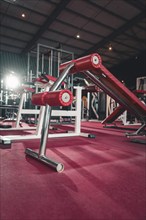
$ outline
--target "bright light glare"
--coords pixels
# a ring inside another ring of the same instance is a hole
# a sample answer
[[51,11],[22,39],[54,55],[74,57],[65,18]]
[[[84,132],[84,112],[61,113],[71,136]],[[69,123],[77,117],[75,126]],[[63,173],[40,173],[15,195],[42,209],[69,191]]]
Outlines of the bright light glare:
[[23,12],[21,15],[24,19],[26,16]]
[[18,87],[19,87],[20,83],[19,79],[15,76],[11,75],[9,76],[7,76],[6,81],[6,87],[9,89],[14,89]]
[[112,50],[112,46],[109,46],[109,50],[111,51]]
[[79,40],[80,37],[79,33],[78,35],[77,33],[76,38],[78,38]]

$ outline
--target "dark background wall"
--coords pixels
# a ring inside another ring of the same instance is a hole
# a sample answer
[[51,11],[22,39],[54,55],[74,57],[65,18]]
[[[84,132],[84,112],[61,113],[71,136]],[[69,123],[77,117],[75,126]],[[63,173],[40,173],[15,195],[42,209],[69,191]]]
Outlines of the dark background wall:
[[146,51],[144,51],[144,52],[133,58],[127,61],[122,63],[118,66],[116,66],[110,70],[121,82],[123,79],[127,87],[133,90],[136,86],[136,79],[137,77],[141,77],[146,76]]

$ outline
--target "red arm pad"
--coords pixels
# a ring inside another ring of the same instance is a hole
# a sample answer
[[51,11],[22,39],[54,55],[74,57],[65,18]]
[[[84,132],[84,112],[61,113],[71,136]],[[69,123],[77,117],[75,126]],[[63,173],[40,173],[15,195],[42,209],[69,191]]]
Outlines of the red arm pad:
[[32,92],[32,93],[36,91],[32,88],[24,86],[22,86],[22,89],[27,92]]
[[137,95],[138,94],[146,94],[146,90],[135,90],[133,93]]
[[[37,78],[36,77],[35,82],[47,83],[47,80],[45,78],[41,77]],[[45,74],[47,75],[44,76],[48,79],[48,81],[52,80],[51,81],[55,82],[57,78],[50,75]]]
[[102,90],[98,87],[95,85],[90,85],[85,87],[85,91],[90,92],[101,92]]
[[67,106],[71,105],[71,104],[73,100],[73,95],[71,91],[69,90],[58,90],[60,91],[48,92],[47,92],[35,94],[32,97],[32,104],[37,105],[45,106],[47,104],[51,106]]
[[33,95],[31,100],[33,105],[43,106],[47,105],[46,104],[44,100],[45,95],[49,92],[44,92],[42,93],[38,93]]
[[72,61],[75,65],[71,68],[70,73],[74,73],[88,70],[91,70],[95,68],[99,68],[101,63],[101,58],[98,54],[94,53],[95,54],[88,55],[84,57],[82,57],[78,59],[67,62],[60,65],[59,70],[61,73]]
[[[46,75],[48,74],[45,75],[49,82],[50,81],[54,82],[58,79],[57,78],[50,75]],[[42,77],[38,78],[37,79],[36,77],[35,82],[40,82],[44,84],[45,84],[48,82]],[[62,82],[62,86],[63,85],[66,83]]]
[[46,79],[47,77],[49,81],[50,80],[54,82],[55,82],[57,78],[53,76],[49,75],[46,74],[45,77],[46,75]]
[[45,80],[41,78],[37,78],[33,81],[35,82],[39,82],[45,84],[47,83],[46,80]]
[[[49,79],[47,80],[50,80],[54,82],[58,79],[57,78],[53,76],[49,75],[47,75],[45,76]],[[62,86],[63,85],[66,83],[62,82]]]

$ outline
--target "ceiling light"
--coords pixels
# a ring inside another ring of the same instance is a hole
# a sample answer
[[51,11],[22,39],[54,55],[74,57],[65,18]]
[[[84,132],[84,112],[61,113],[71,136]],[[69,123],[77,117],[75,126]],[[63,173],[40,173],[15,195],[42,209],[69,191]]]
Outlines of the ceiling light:
[[108,49],[110,50],[108,51],[112,51],[112,46],[110,45]]
[[21,15],[24,19],[26,16],[23,12]]
[[78,38],[79,40],[80,37],[79,33],[78,35],[77,33],[76,38]]

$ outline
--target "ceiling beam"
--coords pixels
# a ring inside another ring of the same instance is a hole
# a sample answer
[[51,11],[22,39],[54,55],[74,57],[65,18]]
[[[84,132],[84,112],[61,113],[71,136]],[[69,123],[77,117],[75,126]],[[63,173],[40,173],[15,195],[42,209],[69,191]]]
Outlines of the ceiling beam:
[[105,12],[113,16],[115,16],[115,17],[120,19],[124,21],[128,21],[124,16],[120,16],[120,15],[113,12],[107,9],[105,8],[107,7],[103,7],[99,5],[98,6],[98,1],[96,1],[96,3],[90,0],[83,0],[85,1],[89,4],[93,6],[94,7],[98,8],[102,11],[100,12]]
[[22,52],[23,53],[24,53],[28,52],[37,41],[42,35],[45,32],[58,16],[61,12],[67,5],[72,0],[65,0],[63,1],[62,1],[58,4],[54,10],[47,19],[37,32],[31,40],[29,43],[28,41],[28,43]]
[[[86,34],[86,33],[94,36],[95,37],[103,38],[104,37],[100,34],[95,33],[92,31],[93,32],[84,29],[84,28],[80,31],[82,32]],[[65,21],[64,21],[57,19],[55,20],[60,23],[71,27],[79,30],[80,29],[76,27],[78,26],[76,26]],[[132,49],[136,50],[138,49],[134,47],[126,44],[122,42],[118,42],[118,41],[114,39],[113,42],[120,43],[122,45]],[[51,28],[50,30],[52,30]]]
[[8,38],[8,39],[17,41],[25,43],[28,41],[21,39],[10,36],[4,34],[0,34],[1,37]]
[[[20,32],[20,29],[19,28],[15,28],[10,26],[1,24],[0,26],[2,31],[2,28],[6,28],[6,29],[18,32]],[[33,34],[31,33],[29,33],[25,31],[21,30],[21,33],[24,34],[31,36],[33,36]],[[1,31],[0,33],[1,35]]]
[[145,17],[145,10],[143,10],[143,11],[128,22],[123,25],[119,28],[114,31],[109,35],[102,40],[98,43],[92,47],[88,50],[87,49],[86,53],[82,54],[82,56],[86,55],[94,51],[95,53],[97,49],[101,48],[106,44],[108,43],[121,34],[122,34],[126,31],[131,27],[141,20]]
[[94,36],[97,37],[103,38],[104,36],[98,33],[98,34],[92,31],[91,31],[84,29],[84,26],[81,30],[81,28],[76,26],[77,25],[72,24],[67,21],[64,21],[57,18],[56,21],[64,25],[70,26],[71,27],[77,29],[77,32],[80,32],[81,31],[85,33],[86,35],[86,33]]
[[[111,41],[126,47],[130,49],[132,49],[136,51],[137,51],[137,48],[122,42],[120,40],[114,39],[115,40]],[[111,43],[111,44],[112,44],[113,43]]]
[[60,35],[61,36],[67,37],[69,40],[73,39],[77,41],[81,41],[82,42],[90,45],[91,46],[95,45],[94,44],[88,40],[89,41],[82,39],[79,38],[78,40],[75,35],[73,36],[70,35],[59,31],[58,30],[50,29],[46,30],[49,31],[50,31]]
[[[107,12],[109,14],[116,17],[117,18],[118,18],[126,22],[129,20],[125,18],[125,17],[111,11],[107,9],[106,8],[99,5],[98,4],[96,0],[96,3],[91,1],[92,0],[83,0],[85,1],[89,4],[91,4],[91,5],[100,9],[101,9],[101,11]],[[138,4],[140,4],[136,1],[134,1],[136,2],[132,1],[134,0],[130,1],[132,0],[129,0],[129,4],[131,4],[134,2],[134,3],[137,2],[136,3],[136,5],[138,5],[138,8],[141,9],[141,5],[139,6]],[[141,28],[143,27],[140,27],[138,24],[137,27]],[[125,2],[128,3],[128,1]],[[144,6],[143,7],[144,9]]]
[[[40,12],[35,10],[35,8],[33,9],[25,6],[19,3],[21,2],[17,1],[15,2],[10,2],[13,4],[13,8],[14,7],[17,9],[28,11],[39,15],[42,16],[47,17],[46,14],[44,14]],[[6,1],[8,0],[6,0],[1,0],[7,2],[7,4],[11,3]],[[51,2],[49,3],[53,5]]]
[[126,1],[128,0],[123,0],[130,5],[131,5],[136,8],[137,8],[142,11],[143,11],[143,10],[145,7],[145,5],[138,1],[130,0]]
[[[74,14],[87,20],[87,23],[91,22],[95,24],[96,25],[98,25],[102,27],[103,28],[105,28],[113,32],[111,33],[114,33],[117,29],[110,26],[99,21],[95,19],[90,17],[90,18],[87,16],[80,13],[69,8],[66,8],[66,12],[67,11]],[[124,35],[134,39],[135,40],[139,42],[135,36],[131,36],[131,35],[127,33],[123,33]],[[80,28],[79,29],[80,32],[83,28],[84,27]],[[130,21],[126,22],[126,25],[128,22]],[[129,28],[130,27],[126,28],[129,29]],[[85,28],[85,25],[84,26]]]
[[99,21],[97,20],[99,19],[95,19],[91,17],[89,17],[86,15],[84,15],[76,11],[69,8],[66,8],[66,12],[67,11],[70,13],[75,14],[75,15],[87,20],[87,23],[91,22],[95,24],[96,25],[98,25],[112,31],[116,29],[112,27]]
[[6,43],[2,43],[2,46],[7,46],[12,48],[16,48],[21,49],[23,48],[19,46]]
[[[17,22],[22,22],[23,24],[22,23],[22,27],[23,25],[24,24],[27,24],[32,25],[36,27],[40,27],[40,25],[36,24],[26,20],[19,19],[15,16],[9,15],[10,14],[5,14],[5,13],[1,11],[0,13],[2,13],[0,14],[4,16],[2,17],[7,17],[16,21],[16,22],[19,21]],[[0,21],[0,27],[2,25],[2,21]],[[8,22],[7,21],[7,23],[8,23]]]

